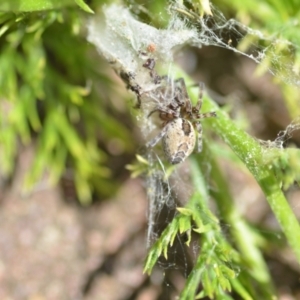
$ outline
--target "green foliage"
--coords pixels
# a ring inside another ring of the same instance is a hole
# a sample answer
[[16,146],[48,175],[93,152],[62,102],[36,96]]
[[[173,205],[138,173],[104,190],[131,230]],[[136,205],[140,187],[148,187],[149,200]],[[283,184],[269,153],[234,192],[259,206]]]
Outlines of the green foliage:
[[[232,299],[228,292],[234,291],[244,299],[257,299],[264,295],[264,299],[272,299],[274,292],[270,277],[259,247],[261,243],[260,238],[247,224],[239,214],[228,189],[228,185],[217,165],[207,143],[204,148],[206,149],[197,160],[191,160],[192,176],[195,191],[185,208],[178,208],[178,214],[166,228],[150,250],[146,261],[144,271],[149,273],[162,254],[167,260],[169,247],[173,245],[176,235],[188,234],[187,246],[189,246],[192,231],[198,235],[194,240],[198,245],[200,250],[193,269],[189,276],[179,299],[200,299],[207,296],[211,299]],[[229,227],[237,249],[228,241],[222,230],[217,217],[211,211],[207,202],[212,195],[215,199],[222,217]],[[211,178],[219,189],[219,194],[209,190],[202,174],[207,172],[208,161],[211,174]],[[253,282],[258,282],[261,286],[253,291]],[[201,292],[197,295],[200,284],[204,287]]]
[[[183,224],[182,228],[188,233],[192,230],[199,233],[198,241],[200,250],[198,258],[181,294],[180,299],[193,299],[207,296],[212,299],[232,299],[228,292],[233,291],[243,299],[276,299],[275,292],[269,272],[263,257],[261,247],[269,243],[259,233],[254,231],[241,216],[236,208],[228,187],[228,183],[218,166],[217,159],[224,159],[224,151],[215,146],[210,147],[207,143],[203,151],[197,160],[191,160],[192,176],[196,192],[185,208],[178,209],[179,213],[167,227],[160,237],[152,247],[145,264],[145,271],[150,271],[162,253],[167,258],[168,247],[172,245],[175,236],[184,230],[179,228],[180,219]],[[218,118],[204,121],[231,149],[236,156],[227,155],[227,159],[243,168],[247,168],[258,182],[283,231],[299,262],[300,262],[300,230],[298,222],[289,206],[281,188],[287,189],[299,180],[299,149],[290,148],[284,149],[274,148],[281,146],[280,142],[262,145],[242,130],[238,129],[232,122],[225,111],[218,108],[211,100],[207,98],[204,105],[203,111],[217,111]],[[297,71],[297,56],[289,55],[293,46],[284,41],[290,37],[288,33],[294,34],[292,41],[297,42],[297,34],[290,33],[294,30],[289,25],[282,30],[284,18],[279,19],[276,15],[278,27],[268,29],[271,34],[275,31],[279,32],[282,39],[282,44],[274,43],[270,49],[260,67],[260,72],[265,71],[269,68],[276,68],[281,71],[279,64],[292,65]],[[234,242],[235,246],[226,239],[214,221],[203,224],[206,216],[201,215],[201,210],[207,215],[213,215],[204,204],[209,197],[213,198],[218,207],[220,218],[226,222],[230,229],[230,235]],[[289,96],[287,103],[292,116],[296,117],[299,113],[297,94],[292,87],[282,86]],[[217,187],[217,191],[208,191],[201,172],[211,175],[205,180]],[[238,1],[240,16],[245,16],[247,3]],[[182,72],[178,71],[176,77],[184,77],[188,86],[193,84]],[[257,42],[246,38],[241,46],[245,49],[252,43]],[[298,121],[294,121],[293,128],[288,128],[286,136],[291,132],[299,128]],[[269,7],[270,11],[275,9],[268,4],[260,1],[257,5]],[[249,7],[249,18],[253,11],[253,2],[250,0],[251,12]],[[288,78],[289,74],[279,73],[278,76]],[[197,226],[197,214],[203,223]],[[200,294],[196,295],[201,283],[202,287]],[[212,241],[207,239],[208,235],[213,237]],[[282,9],[287,9],[288,5],[283,5]],[[268,19],[268,25],[274,24]],[[206,169],[209,164],[209,173]],[[199,229],[193,230],[196,225]],[[289,71],[287,67],[283,72]],[[229,3],[227,7],[233,7]],[[192,209],[193,203],[197,203]],[[274,65],[275,60],[278,65]]]
[[273,168],[279,183],[281,184],[283,189],[286,190],[292,186],[296,181],[299,186],[300,178],[300,151],[295,148],[279,149],[273,148],[275,149],[270,149],[266,151],[265,158],[265,165]]
[[[299,84],[300,66],[300,49],[299,44],[300,38],[299,34],[300,30],[300,25],[299,21],[300,15],[300,2],[291,0],[286,1],[276,0],[253,0],[242,1],[236,0],[231,0],[219,1],[217,0],[213,2],[225,11],[231,10],[235,11],[237,18],[242,23],[258,29],[265,35],[266,39],[262,41],[259,37],[246,36],[239,47],[246,51],[247,49],[251,51],[253,43],[257,45],[262,43],[266,50],[264,59],[257,69],[257,74],[266,73],[269,68],[279,77],[289,84],[281,84],[283,92],[285,96],[286,105],[292,119],[297,118],[300,114],[300,103],[297,94]],[[289,85],[290,82],[294,83],[294,86]]]
[[[269,271],[263,256],[261,248],[271,244],[271,239],[267,240],[259,233],[253,230],[240,214],[235,205],[228,187],[229,183],[218,166],[218,160],[225,158],[240,168],[249,170],[260,186],[282,229],[299,262],[300,262],[300,230],[298,222],[289,206],[281,188],[287,189],[296,182],[299,182],[300,150],[292,148],[282,149],[282,140],[272,143],[261,144],[235,125],[230,119],[224,109],[220,110],[211,99],[205,98],[203,111],[217,111],[218,118],[205,121],[205,125],[210,127],[232,150],[231,154],[217,146],[211,141],[204,145],[204,151],[196,159],[191,159],[191,167],[195,193],[184,208],[178,208],[178,213],[150,249],[145,265],[144,271],[150,273],[161,256],[168,260],[168,251],[172,246],[177,235],[187,234],[188,238],[186,245],[188,247],[193,234],[200,250],[193,268],[189,275],[179,299],[199,299],[206,296],[212,299],[232,299],[230,292],[236,293],[243,299],[276,299],[276,294]],[[231,1],[226,4],[225,10],[237,8],[238,17],[244,23],[248,23],[251,19],[250,25],[272,37],[265,46],[268,50],[264,60],[259,66],[258,74],[264,72],[268,69],[276,70],[279,77],[290,80],[289,68],[280,68],[281,64],[287,66],[292,66],[297,79],[298,61],[298,21],[295,27],[291,26],[299,9],[295,3],[285,3],[278,1],[274,5],[268,1]],[[292,117],[299,116],[299,102],[295,88],[281,84],[286,97],[286,102]],[[230,231],[230,239],[224,236],[217,219],[208,207],[208,198],[213,199],[218,208],[219,216],[227,225]],[[150,176],[154,171],[150,165],[139,160],[131,169],[135,175],[144,173]],[[245,51],[250,45],[264,43],[256,39],[246,37],[238,47]],[[178,69],[178,74],[172,74],[177,78],[184,77],[188,87],[194,83]],[[285,135],[289,137],[290,132],[300,128],[296,120],[287,131]],[[188,17],[195,18],[194,11],[181,11]],[[209,190],[206,182],[212,183],[216,190]],[[205,177],[206,183],[202,174],[210,174],[209,178]],[[202,290],[197,295],[200,285]],[[166,168],[168,175],[170,169]],[[195,10],[195,5],[190,7]],[[189,94],[194,94],[190,89]],[[291,44],[287,40],[295,43]]]
[[146,159],[139,155],[136,155],[137,162],[136,163],[127,165],[126,167],[131,173],[132,178],[135,178],[144,174],[147,173],[150,166],[149,162]]
[[[81,32],[84,28],[83,17],[75,6],[74,9],[24,14],[0,13],[1,26],[0,55],[0,87],[1,107],[0,118],[1,122],[0,139],[1,150],[0,154],[1,168],[5,176],[9,176],[13,172],[15,158],[17,154],[19,137],[24,145],[36,139],[37,149],[32,169],[25,182],[25,189],[30,189],[47,170],[49,181],[54,184],[58,182],[68,167],[72,172],[78,195],[82,203],[88,203],[91,199],[93,190],[98,189],[104,195],[112,194],[114,183],[109,181],[110,170],[105,166],[107,154],[99,148],[99,132],[104,143],[113,138],[123,142],[125,151],[131,151],[132,147],[129,131],[111,116],[105,112],[105,103],[102,98],[113,89],[113,82],[99,70],[103,69],[101,63],[95,64],[91,56],[92,51]],[[99,80],[105,85],[105,93],[99,94],[97,87]],[[114,92],[110,92],[112,97]]]
[[[196,263],[188,278],[184,289],[181,294],[180,299],[195,299],[200,282],[203,284],[203,291],[196,297],[199,299],[208,296],[211,298],[224,296],[227,291],[231,291],[231,285],[230,281],[235,279],[238,270],[233,268],[235,262],[239,261],[239,256],[232,246],[229,245],[222,233],[217,219],[211,212],[207,206],[207,199],[202,199],[207,196],[207,191],[202,190],[206,195],[200,194],[199,186],[195,187],[198,191],[194,194],[185,208],[178,208],[179,213],[166,228],[150,250],[145,265],[144,271],[150,273],[159,257],[163,254],[166,259],[168,258],[168,247],[173,245],[176,235],[185,233],[189,236],[186,245],[189,246],[191,239],[191,229],[198,235],[199,249],[201,249]],[[203,179],[199,173],[197,175],[198,182]]]
[[93,12],[89,6],[82,0],[59,0],[61,1],[53,0],[5,0],[0,2],[0,11],[15,12],[13,13],[26,12],[39,11],[55,9],[62,8],[68,6],[73,6],[76,4],[80,7],[85,11],[90,13],[94,13]]

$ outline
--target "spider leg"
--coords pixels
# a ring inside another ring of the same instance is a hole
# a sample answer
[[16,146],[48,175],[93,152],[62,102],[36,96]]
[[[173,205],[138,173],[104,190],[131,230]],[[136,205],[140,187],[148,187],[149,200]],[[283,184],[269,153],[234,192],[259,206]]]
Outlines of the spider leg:
[[197,115],[197,119],[202,119],[212,117],[217,117],[217,116],[216,112],[208,112],[206,113],[202,113]]
[[194,123],[197,130],[198,135],[197,136],[197,153],[200,153],[202,150],[202,143],[203,145],[202,138],[202,132],[203,132],[202,128],[202,124],[200,122],[196,122]]
[[199,96],[198,101],[195,107],[195,111],[198,112],[201,110],[203,98],[203,93],[205,86],[203,82],[200,82],[199,85]]
[[216,112],[199,113],[202,107],[203,97],[203,92],[205,87],[204,83],[200,82],[199,85],[199,99],[196,105],[193,109],[193,117],[195,117],[197,119],[202,119],[211,117],[215,117],[217,116]]
[[177,102],[179,106],[185,106],[185,111],[190,114],[192,111],[192,107],[189,96],[188,95],[186,86],[185,82],[183,78],[180,78],[175,80],[175,96],[174,98],[176,102]]
[[161,116],[162,115],[166,114],[164,115],[170,116],[168,115],[172,116],[172,120],[174,118],[178,118],[179,116],[178,112],[176,111],[174,111],[173,107],[169,108],[168,107],[166,108],[158,107],[156,108],[149,113],[147,117],[149,118],[152,114],[156,112],[160,112]]
[[161,110],[160,108],[157,108],[153,110],[149,113],[147,117],[149,118],[152,114],[158,111],[162,111]]
[[151,147],[151,148],[153,147],[163,138],[167,131],[170,125],[170,123],[168,123],[161,131],[160,133],[146,144],[146,147]]

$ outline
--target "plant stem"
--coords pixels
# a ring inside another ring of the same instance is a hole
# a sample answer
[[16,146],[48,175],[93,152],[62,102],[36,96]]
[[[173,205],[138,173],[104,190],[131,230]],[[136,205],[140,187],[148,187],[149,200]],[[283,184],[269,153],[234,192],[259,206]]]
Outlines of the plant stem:
[[[207,97],[206,97],[203,104],[203,111],[215,111],[217,114],[217,118],[211,118],[204,121],[214,130],[242,161],[253,175],[260,186],[288,241],[295,254],[299,264],[300,264],[300,228],[299,223],[288,203],[284,195],[276,178],[271,164],[265,164],[264,159],[263,150],[266,151],[258,142],[244,131],[238,128],[228,116],[227,113],[220,109],[214,101]],[[184,73],[178,69],[174,69],[176,76],[184,78],[188,87],[193,81]],[[198,97],[197,92],[193,89],[189,89],[189,94],[196,98]]]
[[262,146],[253,138],[243,131],[237,128],[235,125],[227,116],[223,111],[219,110],[213,102],[209,100],[206,107],[217,110],[218,118],[211,121],[211,126],[220,137],[231,147],[234,152],[242,161],[253,175],[262,189],[268,202],[276,217],[286,237],[296,256],[299,263],[300,263],[300,226],[283,193],[272,169],[272,166],[264,164]]

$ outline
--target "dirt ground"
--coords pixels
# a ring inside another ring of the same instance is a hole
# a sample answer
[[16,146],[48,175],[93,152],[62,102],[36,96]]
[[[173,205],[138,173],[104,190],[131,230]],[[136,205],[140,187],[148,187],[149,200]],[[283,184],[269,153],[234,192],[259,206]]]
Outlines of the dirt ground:
[[26,195],[22,192],[21,184],[32,160],[33,148],[22,149],[19,157],[13,181],[6,190],[2,191],[0,217],[0,299],[5,300],[27,299],[32,300],[53,299],[124,299],[130,296],[147,278],[142,274],[143,260],[146,254],[145,241],[145,230],[147,206],[147,201],[140,181],[128,179],[124,184],[115,199],[85,208],[72,204],[67,204],[64,200],[60,188],[47,186],[41,181],[36,187],[34,192]]

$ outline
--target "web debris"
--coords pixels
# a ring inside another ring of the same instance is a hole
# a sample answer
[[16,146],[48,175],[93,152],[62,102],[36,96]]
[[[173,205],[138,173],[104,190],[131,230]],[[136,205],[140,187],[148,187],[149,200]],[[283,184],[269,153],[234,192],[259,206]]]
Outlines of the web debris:
[[263,73],[267,71],[284,82],[290,84],[300,87],[300,75],[297,69],[296,70],[292,62],[287,62],[282,59],[283,55],[278,52],[278,49],[284,49],[286,56],[295,57],[295,50],[300,48],[289,41],[277,37],[277,35],[267,36],[260,31],[250,28],[234,19],[227,20],[225,16],[214,6],[210,2],[212,17],[200,17],[187,9],[181,4],[176,4],[170,7],[170,10],[176,12],[173,18],[184,17],[186,21],[189,21],[189,28],[199,27],[197,39],[193,40],[195,47],[208,46],[215,46],[224,48],[249,58],[257,63],[259,67],[259,74]]
[[[138,118],[140,130],[147,142],[151,134],[157,127],[152,118],[147,117],[149,113],[160,101],[157,95],[157,84],[153,78],[153,74],[144,65],[148,57],[152,58],[168,71],[168,77],[172,79],[173,53],[187,44],[199,47],[211,45],[228,49],[237,53],[248,57],[257,63],[262,64],[267,54],[272,53],[279,43],[283,43],[289,46],[289,42],[267,37],[257,30],[253,30],[234,20],[227,20],[221,12],[212,6],[213,17],[201,17],[194,15],[183,6],[176,4],[169,7],[170,15],[170,22],[168,28],[160,30],[139,21],[125,8],[114,4],[103,8],[104,17],[91,19],[88,25],[88,40],[96,46],[99,52],[112,66],[138,98],[140,108]],[[155,238],[154,227],[157,217],[166,203],[171,206],[173,199],[173,189],[167,179],[163,164],[153,152],[149,152],[147,158],[151,165],[158,161],[146,181],[149,200],[149,216],[148,247]],[[271,55],[272,62],[270,72],[293,84],[300,85],[299,77],[287,71],[292,69],[290,65],[277,65],[278,56]],[[287,134],[283,134],[274,141],[276,147],[282,147],[282,140],[286,138]],[[257,44],[251,44],[250,53],[246,51],[249,47],[249,40],[256,40]],[[258,41],[266,41],[267,47],[258,46]],[[245,48],[241,46],[246,36]],[[163,97],[165,102],[172,97]],[[171,86],[171,91],[167,91],[168,94],[173,92]]]
[[258,141],[265,149],[269,149],[271,148],[280,150],[284,149],[285,143],[292,138],[293,134],[293,132],[300,130],[300,117],[299,117],[295,119],[285,128],[287,129],[280,131],[277,135],[276,139],[273,141],[267,140],[269,141],[259,140]]
[[[88,26],[88,40],[96,45],[98,50],[112,66],[115,70],[124,80],[128,86],[138,97],[140,108],[138,118],[141,131],[146,140],[149,139],[149,135],[157,128],[152,119],[147,117],[150,111],[157,106],[161,98],[157,96],[157,90],[158,86],[149,70],[143,66],[148,57],[150,57],[163,66],[169,69],[168,77],[172,79],[171,65],[175,48],[181,47],[185,44],[190,43],[197,38],[197,31],[186,28],[186,23],[178,18],[172,22],[169,28],[164,30],[159,30],[136,20],[127,9],[116,5],[112,5],[104,8],[103,10],[105,18],[91,20]],[[157,170],[152,170],[146,181],[149,200],[149,212],[148,247],[155,238],[154,228],[156,221],[163,206],[165,205],[169,207],[174,206],[170,185],[165,172],[164,167],[158,156],[154,155],[153,152],[149,152],[147,158],[152,166],[155,160],[158,166]],[[165,92],[166,94],[175,92],[171,85]],[[173,97],[166,96],[162,98],[166,101]]]

